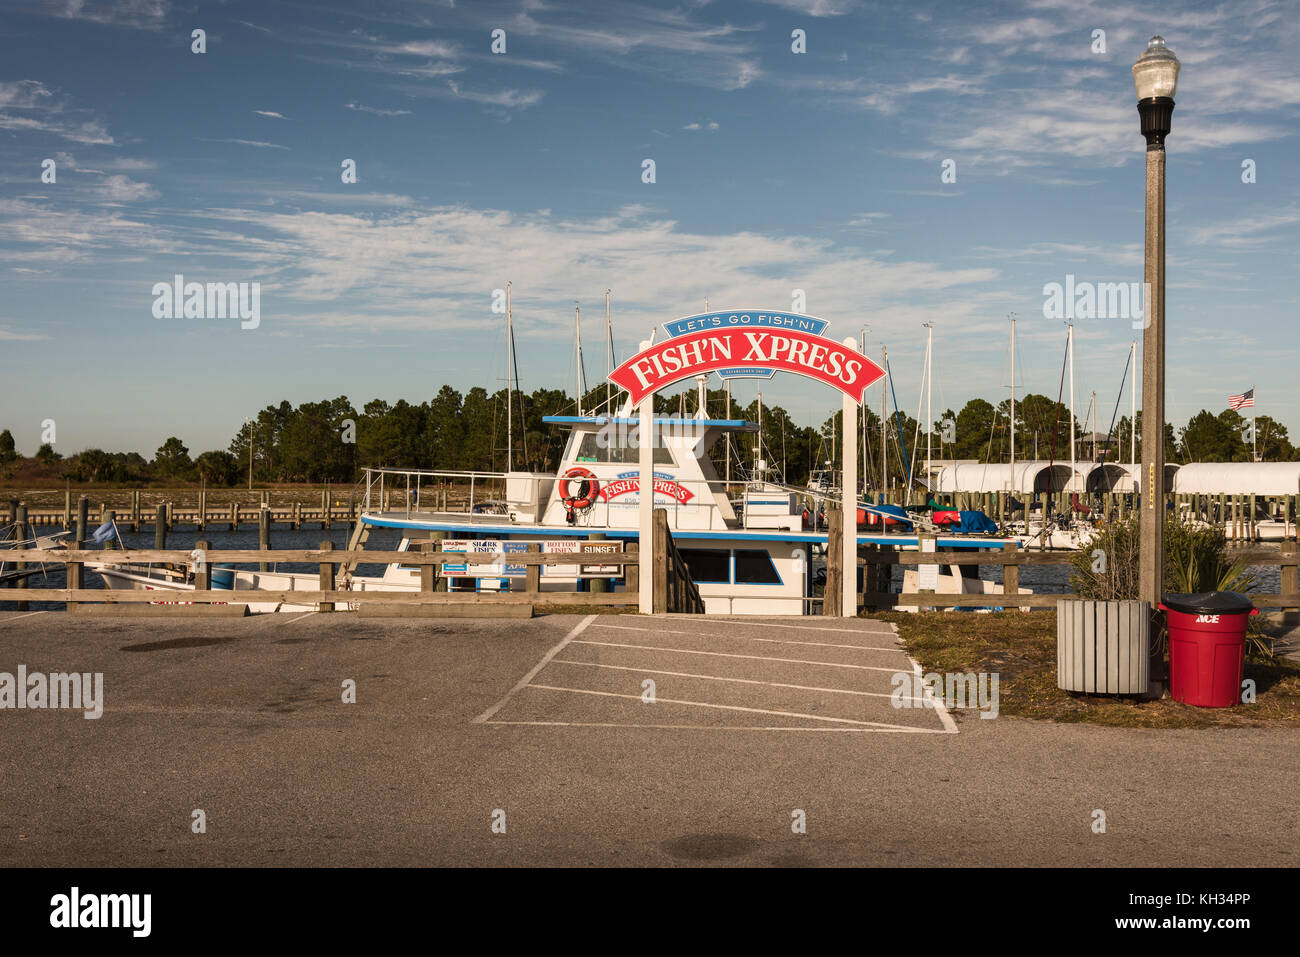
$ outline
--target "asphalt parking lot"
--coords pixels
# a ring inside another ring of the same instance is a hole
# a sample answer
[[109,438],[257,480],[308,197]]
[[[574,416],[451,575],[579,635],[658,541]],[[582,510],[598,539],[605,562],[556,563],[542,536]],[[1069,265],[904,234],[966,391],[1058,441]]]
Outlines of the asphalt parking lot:
[[[269,615],[239,619],[112,619],[0,612],[0,672],[102,672],[104,715],[95,721],[69,710],[0,710],[0,865],[756,865],[1286,865],[1296,863],[1297,732],[1284,730],[1152,731],[1044,724],[926,708],[895,708],[888,697],[893,676],[912,667],[886,624],[869,621],[746,621],[628,616],[547,616],[529,620],[365,620],[347,614]],[[1095,811],[1105,812],[1106,833],[1094,832]],[[206,831],[193,830],[194,811],[203,811]]]

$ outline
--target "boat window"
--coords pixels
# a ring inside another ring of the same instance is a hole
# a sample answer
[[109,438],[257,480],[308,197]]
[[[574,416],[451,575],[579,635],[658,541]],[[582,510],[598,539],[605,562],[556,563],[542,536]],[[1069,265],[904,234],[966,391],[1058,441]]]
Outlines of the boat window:
[[[575,461],[581,463],[639,464],[639,449],[628,441],[628,430],[620,428],[609,430],[612,434],[601,432],[584,432],[578,446]],[[653,449],[653,464],[658,465],[673,465],[670,451],[666,446],[660,445]]]
[[767,550],[737,549],[735,553],[735,580],[737,584],[780,584],[781,580]]
[[683,548],[678,550],[690,572],[692,580],[696,583],[730,583],[730,553],[724,549],[695,549]]

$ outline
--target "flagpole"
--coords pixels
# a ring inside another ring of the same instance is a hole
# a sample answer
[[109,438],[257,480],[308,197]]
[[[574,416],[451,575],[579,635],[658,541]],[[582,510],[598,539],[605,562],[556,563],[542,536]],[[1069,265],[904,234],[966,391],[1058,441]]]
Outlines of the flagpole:
[[1257,448],[1257,430],[1256,426],[1257,408],[1257,397],[1255,393],[1256,386],[1253,383],[1251,392],[1252,398],[1252,457],[1253,461],[1258,462],[1259,460]]

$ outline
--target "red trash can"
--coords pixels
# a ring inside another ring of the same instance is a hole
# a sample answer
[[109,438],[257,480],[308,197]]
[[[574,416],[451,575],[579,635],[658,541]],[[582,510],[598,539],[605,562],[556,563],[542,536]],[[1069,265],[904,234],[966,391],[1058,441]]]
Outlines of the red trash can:
[[1170,691],[1174,700],[1201,707],[1230,707],[1240,703],[1243,660],[1248,617],[1259,612],[1248,597],[1235,591],[1166,595],[1159,608],[1166,612],[1170,646]]

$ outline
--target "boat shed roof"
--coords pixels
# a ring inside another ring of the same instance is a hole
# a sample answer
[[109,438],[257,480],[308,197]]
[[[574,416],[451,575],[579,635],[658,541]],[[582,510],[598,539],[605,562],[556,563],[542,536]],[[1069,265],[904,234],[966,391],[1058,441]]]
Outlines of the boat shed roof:
[[945,467],[939,474],[935,487],[938,492],[972,492],[976,493],[1006,491],[1026,493],[1083,489],[1083,480],[1088,468],[1086,464],[1072,472],[1069,462],[1030,461],[1017,463],[1013,466],[1007,463],[961,464]]
[[1190,463],[1181,467],[1175,475],[1172,491],[1185,494],[1236,494],[1291,495],[1300,494],[1300,462],[1235,462],[1231,463]]

